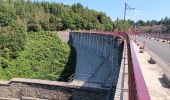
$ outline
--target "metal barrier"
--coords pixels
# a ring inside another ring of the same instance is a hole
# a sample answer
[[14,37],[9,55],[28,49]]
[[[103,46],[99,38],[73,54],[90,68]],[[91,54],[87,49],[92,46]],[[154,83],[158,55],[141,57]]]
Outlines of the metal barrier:
[[149,92],[148,91],[146,86],[145,81],[142,74],[137,58],[133,47],[129,39],[129,38],[128,34],[126,37],[127,45],[128,61],[128,78],[129,94],[129,100],[150,100]]
[[[141,71],[136,55],[134,49],[127,33],[119,32],[117,32],[117,35],[119,35],[123,37],[126,41],[127,45],[127,49],[128,61],[128,84],[129,92],[128,90],[129,94],[127,95],[129,95],[128,99],[131,100],[151,100],[149,94],[148,90],[147,89],[146,84]],[[122,92],[124,92],[123,90]]]
[[157,39],[155,38],[159,39],[170,40],[170,34],[168,33],[144,33],[140,32],[142,33],[138,33],[138,35],[145,36],[153,38]]

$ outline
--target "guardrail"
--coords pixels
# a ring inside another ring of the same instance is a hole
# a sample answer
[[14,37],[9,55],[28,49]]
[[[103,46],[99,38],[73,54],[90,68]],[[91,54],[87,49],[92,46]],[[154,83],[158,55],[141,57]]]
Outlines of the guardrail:
[[[127,49],[128,63],[128,89],[129,87],[128,91],[129,89],[128,94],[129,92],[128,96],[129,94],[128,99],[131,100],[151,100],[149,94],[148,90],[147,89],[146,84],[141,71],[136,55],[134,49],[127,33],[119,32],[117,32],[117,34],[123,37],[126,41],[127,45]],[[125,91],[120,91],[123,92]]]
[[170,33],[144,33],[140,32],[142,33],[138,33],[138,35],[150,37],[157,39],[159,39],[170,40]]
[[147,89],[146,84],[141,71],[136,55],[133,47],[130,40],[129,41],[129,37],[127,34],[126,38],[127,44],[128,61],[128,78],[129,94],[129,100],[151,100],[149,94],[148,90]]

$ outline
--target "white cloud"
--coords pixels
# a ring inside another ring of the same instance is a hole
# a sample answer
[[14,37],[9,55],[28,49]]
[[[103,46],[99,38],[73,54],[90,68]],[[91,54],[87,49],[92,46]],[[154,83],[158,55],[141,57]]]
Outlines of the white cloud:
[[133,15],[138,16],[144,16],[147,15],[143,12],[139,10],[133,10]]
[[140,13],[140,11],[135,9],[132,11],[135,13]]
[[147,14],[139,10],[136,9],[134,10],[129,14],[128,18],[130,18],[132,20],[138,21],[137,20],[145,18],[146,15]]

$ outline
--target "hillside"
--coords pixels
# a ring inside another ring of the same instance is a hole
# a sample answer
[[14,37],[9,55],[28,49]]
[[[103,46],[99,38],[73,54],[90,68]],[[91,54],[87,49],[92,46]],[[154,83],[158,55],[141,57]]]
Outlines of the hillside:
[[32,2],[29,0],[1,0],[0,3],[0,22],[2,26],[5,26],[11,23],[11,21],[16,21],[17,24],[24,26],[27,30],[28,31],[37,31],[41,30],[50,31],[61,30],[70,29],[75,30],[84,29],[89,30],[93,29],[102,30],[112,30],[114,27],[112,20],[104,13],[91,10],[86,7],[84,7],[79,3],[72,5],[66,5],[53,2],[49,3],[50,2]]
[[104,31],[109,31],[114,29],[114,25],[111,19],[104,13],[91,10],[86,7],[84,7],[79,3],[72,5],[67,5],[51,2],[52,3],[46,2],[32,2],[29,0],[0,0],[0,79],[4,79],[6,80],[10,79],[14,77],[33,78],[53,80],[57,80],[66,81],[69,76],[73,74],[75,70],[76,56],[74,49],[67,44],[62,42],[56,35],[56,31],[69,29],[74,30],[92,30],[92,29]]
[[[55,33],[49,32],[32,32],[26,34],[26,41],[24,50],[20,52],[17,58],[12,60],[5,63],[6,65],[7,66],[1,66],[0,71],[0,79],[9,79],[13,77],[35,78],[40,79],[57,80],[62,79],[60,80],[64,80],[63,78],[67,77],[73,73],[70,72],[74,72],[74,67],[72,63],[68,63],[68,58],[70,54],[71,51],[69,46],[61,41],[56,35]],[[69,65],[69,70],[63,74],[62,74],[64,70],[67,70],[67,68]]]
[[62,42],[58,37],[54,31],[65,30],[67,29],[78,30],[82,29],[89,30],[95,29],[100,30],[112,30],[114,27],[113,23],[109,17],[107,17],[105,13],[101,12],[97,12],[93,10],[88,9],[87,7],[83,7],[80,3],[72,5],[66,5],[57,3],[41,2],[32,2],[29,0],[1,0],[0,3],[0,79],[4,79],[7,80],[13,77],[34,78],[42,79],[55,80],[67,81],[67,78],[74,73],[75,69],[75,65],[76,57],[74,49],[67,44]]

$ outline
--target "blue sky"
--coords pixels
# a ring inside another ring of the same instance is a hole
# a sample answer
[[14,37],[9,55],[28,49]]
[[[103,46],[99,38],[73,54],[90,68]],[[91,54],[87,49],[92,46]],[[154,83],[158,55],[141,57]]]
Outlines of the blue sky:
[[[165,16],[170,17],[170,0],[44,0],[43,1],[56,2],[61,2],[65,4],[72,4],[77,3],[79,2],[85,6],[86,6],[91,9],[97,10],[98,11],[102,11],[104,12],[114,20],[116,20],[117,17],[121,19],[123,19],[124,7],[124,3],[127,2],[130,6],[135,8],[135,10],[133,11],[131,10],[127,11],[127,14],[126,19],[137,20],[141,19],[146,21],[147,20],[152,20],[152,19],[156,20],[160,20],[162,18],[167,17]],[[43,0],[36,0],[37,1],[41,1]]]

